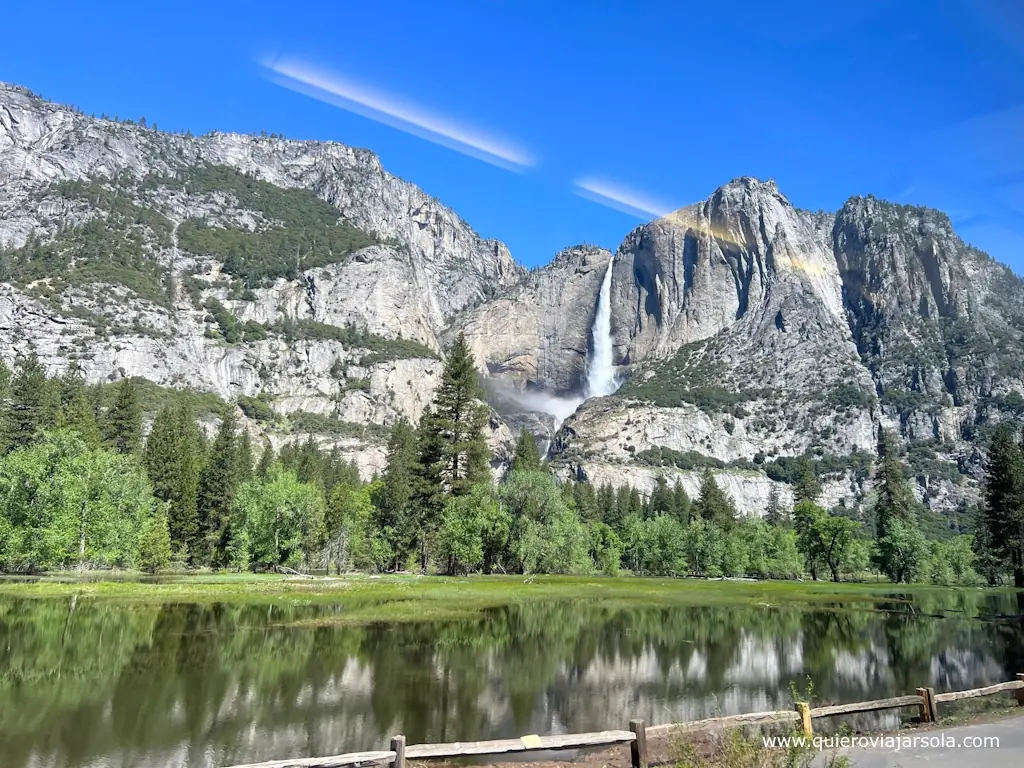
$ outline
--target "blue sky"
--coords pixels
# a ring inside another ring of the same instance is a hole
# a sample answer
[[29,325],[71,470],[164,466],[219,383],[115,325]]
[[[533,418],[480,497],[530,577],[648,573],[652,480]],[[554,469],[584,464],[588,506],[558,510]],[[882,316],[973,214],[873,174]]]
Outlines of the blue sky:
[[[702,198],[740,174],[774,178],[795,206],[833,210],[856,193],[945,209],[963,237],[1024,273],[1024,4],[1015,0],[702,2],[499,2],[492,0],[263,2],[63,2],[15,4],[4,11],[5,43],[0,49],[0,77],[90,112],[147,119],[169,129],[281,132],[292,138],[328,139],[376,150],[387,169],[442,199],[484,235],[506,241],[517,259],[528,265],[544,263],[560,248],[583,241],[614,247],[643,217],[582,196],[595,189],[642,211],[676,207]],[[299,92],[313,82],[333,88],[329,103]],[[405,117],[379,122],[366,103]]]

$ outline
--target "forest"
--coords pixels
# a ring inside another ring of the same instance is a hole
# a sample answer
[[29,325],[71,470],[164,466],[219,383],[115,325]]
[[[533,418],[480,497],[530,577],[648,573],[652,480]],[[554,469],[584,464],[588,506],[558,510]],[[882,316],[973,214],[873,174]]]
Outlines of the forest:
[[244,403],[225,404],[216,421],[195,412],[189,398],[168,399],[153,414],[145,413],[138,381],[128,378],[107,389],[86,385],[76,368],[52,377],[35,357],[25,357],[0,372],[0,570],[14,574],[69,569],[222,569],[257,572],[283,566],[328,572],[519,573],[729,577],[768,579],[886,580],[951,585],[1024,585],[1024,463],[1019,424],[1006,421],[996,429],[988,451],[982,497],[971,533],[930,537],[925,508],[915,499],[892,435],[882,432],[871,468],[875,482],[866,513],[823,508],[817,468],[804,459],[789,467],[795,503],[789,509],[774,490],[765,510],[739,510],[705,465],[696,498],[662,476],[648,495],[632,487],[595,486],[583,479],[557,479],[540,455],[533,435],[522,432],[507,472],[495,483],[492,465],[497,463],[485,439],[488,416],[472,354],[461,336],[448,351],[441,383],[417,426],[401,421],[390,428],[386,469],[368,482],[336,451],[323,450],[313,439],[285,444],[277,453],[268,441],[258,446],[237,419]]

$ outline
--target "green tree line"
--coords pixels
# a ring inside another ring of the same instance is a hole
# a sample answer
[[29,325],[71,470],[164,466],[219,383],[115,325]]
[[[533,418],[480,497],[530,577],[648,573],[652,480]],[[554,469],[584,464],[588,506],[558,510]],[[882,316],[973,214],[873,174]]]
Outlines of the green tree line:
[[31,356],[0,372],[0,567],[11,572],[77,567],[126,567],[154,570],[169,565],[260,570],[282,566],[335,570],[512,573],[616,574],[623,570],[640,575],[833,579],[887,578],[895,582],[925,581],[942,584],[1024,583],[1024,457],[1015,423],[998,428],[989,451],[984,497],[974,534],[930,540],[926,509],[913,496],[892,436],[882,432],[873,469],[875,482],[868,520],[855,519],[844,508],[828,511],[819,502],[823,492],[810,461],[793,467],[794,508],[786,509],[776,489],[763,509],[742,513],[706,466],[695,498],[660,476],[648,495],[632,487],[595,486],[582,478],[558,482],[539,455],[534,437],[523,430],[504,480],[494,483],[486,429],[488,418],[472,353],[461,335],[448,351],[440,385],[416,427],[402,420],[391,429],[385,470],[366,483],[353,464],[313,443],[253,446],[248,432],[239,428],[236,405],[224,407],[215,434],[208,439],[187,399],[168,400],[155,414],[144,439],[139,387],[131,378],[118,383],[113,397],[98,398],[74,370],[53,378]]

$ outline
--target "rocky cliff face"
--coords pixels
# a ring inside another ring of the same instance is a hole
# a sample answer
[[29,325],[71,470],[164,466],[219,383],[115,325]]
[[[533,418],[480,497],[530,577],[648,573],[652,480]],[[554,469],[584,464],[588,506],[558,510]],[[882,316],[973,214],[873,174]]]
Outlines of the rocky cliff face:
[[[649,489],[659,474],[675,475],[693,492],[702,467],[712,466],[745,512],[759,513],[773,483],[785,483],[791,457],[812,456],[826,480],[826,502],[859,505],[870,492],[869,464],[879,427],[893,428],[902,438],[922,499],[941,510],[971,502],[980,458],[974,444],[1007,412],[1024,410],[1024,287],[1011,271],[962,242],[941,213],[854,197],[835,215],[795,209],[774,184],[744,177],[725,185],[705,200],[638,228],[613,253],[590,245],[568,248],[539,270],[521,269],[501,243],[482,239],[459,217],[416,187],[386,173],[373,153],[336,144],[225,134],[191,137],[85,115],[0,85],[0,355],[5,361],[33,350],[53,369],[75,360],[91,382],[138,375],[165,386],[195,388],[228,398],[260,396],[277,415],[272,423],[253,424],[277,442],[308,434],[342,445],[369,472],[381,468],[386,430],[398,417],[417,419],[436,387],[444,345],[461,330],[472,345],[497,414],[491,420],[492,441],[500,455],[523,424],[548,445],[557,472]],[[626,383],[616,395],[581,403],[601,282],[612,259],[610,312],[613,359]]]
[[[694,469],[707,464],[733,473],[758,472],[763,480],[786,473],[772,465],[790,456],[826,456],[833,483],[825,489],[828,502],[858,505],[870,491],[870,479],[857,476],[861,457],[873,450],[879,427],[893,429],[904,439],[921,498],[942,509],[956,508],[972,501],[979,461],[973,441],[1007,412],[1020,410],[1024,285],[1010,270],[961,242],[941,213],[854,197],[833,217],[796,210],[772,183],[743,178],[721,187],[708,199],[637,229],[627,237],[616,255],[613,283],[613,330],[619,362],[630,366],[631,379],[608,404],[588,403],[567,422],[557,444],[557,460],[568,472],[649,486],[657,473],[675,474],[689,487]],[[744,493],[756,510],[760,493]]]
[[483,370],[492,375],[503,377],[520,387],[533,387],[566,397],[582,390],[588,351],[592,346],[590,335],[600,286],[612,254],[607,250],[591,246],[577,246],[562,251],[547,265],[527,274],[514,286],[458,318],[453,328],[465,333]]
[[424,311],[437,331],[458,311],[517,281],[523,273],[501,242],[482,239],[453,212],[415,186],[386,173],[374,153],[337,144],[217,133],[196,137],[169,134],[141,126],[88,117],[69,108],[42,101],[17,88],[0,84],[0,213],[0,243],[9,248],[22,246],[29,235],[40,228],[39,210],[32,205],[33,196],[53,183],[69,179],[110,178],[125,174],[140,179],[152,174],[172,174],[183,168],[206,165],[223,166],[282,187],[303,187],[332,205],[353,225],[407,250],[406,278],[419,281]]
[[[501,243],[481,239],[462,219],[414,186],[385,172],[374,154],[336,144],[226,134],[174,135],[137,125],[87,117],[67,107],[47,103],[18,88],[0,85],[0,246],[4,284],[0,292],[0,357],[9,360],[34,350],[50,368],[61,368],[74,359],[90,382],[140,375],[162,385],[212,391],[225,398],[265,394],[282,415],[299,411],[324,416],[316,425],[328,431],[365,424],[388,426],[400,417],[417,419],[437,383],[440,336],[457,313],[514,284],[524,273]],[[226,271],[221,251],[197,252],[183,245],[178,234],[195,222],[219,233],[288,236],[301,227],[275,219],[274,199],[261,209],[259,197],[276,188],[305,191],[309,199],[282,198],[302,220],[320,199],[332,206],[334,218],[364,235],[361,247],[310,270],[302,267],[302,237],[297,237],[296,266],[281,277],[251,281]],[[210,316],[209,299],[217,299],[240,327],[247,321],[268,325],[303,323],[296,331],[243,341],[227,339]],[[365,331],[375,343],[331,337],[323,328],[350,325]],[[380,442],[347,441],[369,473],[382,461],[365,453]],[[388,340],[412,340],[420,345],[387,345]],[[125,239],[130,247],[111,247]],[[264,184],[253,192],[252,179]]]

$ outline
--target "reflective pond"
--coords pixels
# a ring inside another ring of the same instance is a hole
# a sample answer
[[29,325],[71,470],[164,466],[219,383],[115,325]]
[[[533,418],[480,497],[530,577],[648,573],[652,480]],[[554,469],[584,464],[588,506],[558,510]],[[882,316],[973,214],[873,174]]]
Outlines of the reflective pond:
[[657,723],[792,706],[791,683],[803,688],[809,675],[820,702],[849,702],[913,692],[918,685],[953,691],[1010,679],[1024,668],[1023,596],[977,592],[941,592],[824,608],[721,607],[625,608],[587,601],[522,604],[490,610],[476,620],[345,625],[342,607],[279,601],[269,604],[132,603],[91,599],[0,599],[0,765],[10,768],[33,766],[187,766],[194,768],[380,748],[395,734],[404,733],[411,744],[625,727],[631,717]]

